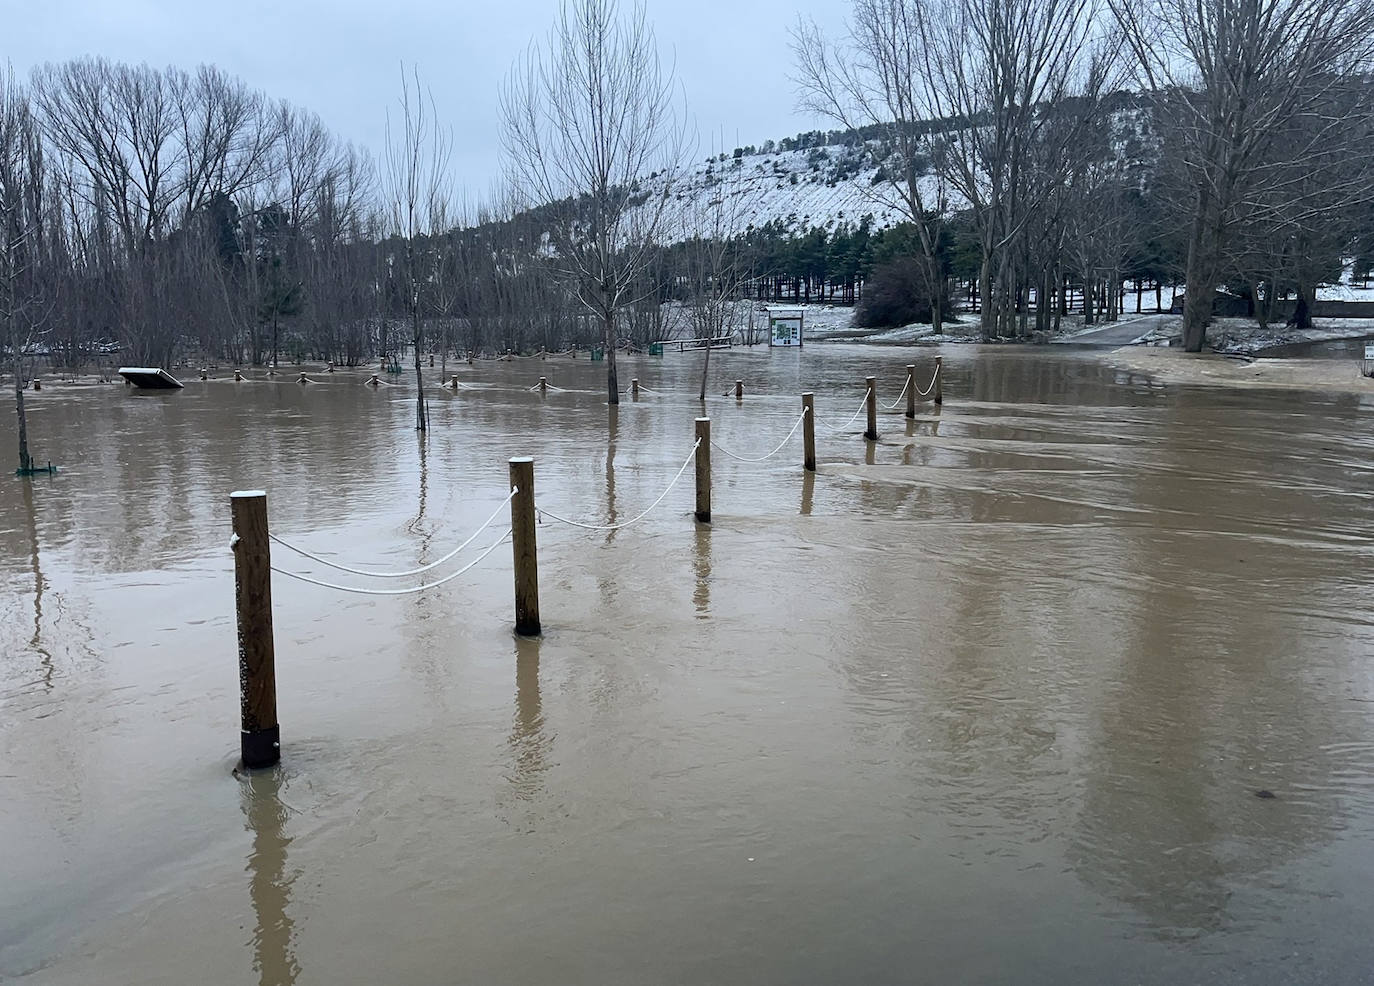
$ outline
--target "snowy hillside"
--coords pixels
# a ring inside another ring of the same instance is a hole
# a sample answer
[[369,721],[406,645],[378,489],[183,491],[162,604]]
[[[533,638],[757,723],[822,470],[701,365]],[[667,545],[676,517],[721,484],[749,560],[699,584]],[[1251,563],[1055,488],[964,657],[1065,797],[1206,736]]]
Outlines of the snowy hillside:
[[[874,229],[889,227],[900,221],[900,212],[882,198],[892,194],[886,182],[876,178],[877,169],[864,145],[815,147],[804,149],[718,156],[695,165],[676,185],[668,238],[674,240],[690,237],[698,229],[711,229],[718,215],[725,227],[741,233],[777,222],[789,233],[799,235],[811,228],[832,229],[841,224],[857,225],[864,216],[872,216]],[[657,181],[653,178],[647,184],[651,190]]]

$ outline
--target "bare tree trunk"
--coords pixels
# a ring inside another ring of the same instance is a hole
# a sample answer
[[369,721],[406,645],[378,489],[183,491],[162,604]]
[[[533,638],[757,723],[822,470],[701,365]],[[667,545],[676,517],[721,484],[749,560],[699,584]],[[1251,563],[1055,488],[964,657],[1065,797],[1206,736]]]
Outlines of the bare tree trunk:
[[14,352],[15,357],[14,368],[16,406],[18,423],[19,467],[21,472],[28,472],[32,467],[32,461],[28,445],[26,416],[24,396],[24,387],[20,352],[16,341]]
[[1186,352],[1200,352],[1205,342],[1207,326],[1211,319],[1215,277],[1211,262],[1212,256],[1206,244],[1208,217],[1200,213],[1195,219],[1188,249],[1183,321],[1183,345]]
[[423,432],[427,430],[422,370],[421,352],[423,340],[423,333],[422,322],[417,304],[413,310],[413,327],[414,361],[417,387],[416,422],[416,430]]
[[604,318],[605,357],[607,362],[607,376],[608,400],[611,405],[619,405],[618,377],[616,359],[616,334],[615,317],[613,313]]

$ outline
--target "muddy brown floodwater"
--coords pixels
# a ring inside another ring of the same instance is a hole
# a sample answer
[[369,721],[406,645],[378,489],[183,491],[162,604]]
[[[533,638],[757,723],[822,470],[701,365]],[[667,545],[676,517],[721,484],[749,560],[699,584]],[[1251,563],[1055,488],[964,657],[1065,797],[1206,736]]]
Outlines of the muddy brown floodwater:
[[[715,455],[712,525],[692,522],[692,471],[640,525],[602,534],[545,521],[539,528],[543,639],[514,638],[509,547],[443,587],[407,597],[349,595],[277,577],[274,582],[282,768],[240,780],[229,491],[266,488],[274,534],[358,568],[409,568],[441,557],[501,504],[511,455],[534,455],[542,506],[600,525],[632,518],[662,492],[691,449],[699,354],[624,361],[653,393],[610,412],[601,393],[602,365],[564,359],[461,366],[466,390],[432,392],[432,434],[417,439],[408,385],[371,389],[344,372],[315,383],[196,381],[170,396],[52,383],[29,403],[36,455],[61,465],[56,477],[5,481],[0,519],[0,978],[33,984],[1034,983],[1366,983],[1374,973],[1374,406],[1360,395],[1163,386],[1069,350],[946,348],[945,408],[880,416],[881,441],[865,446],[862,417],[837,436],[871,373],[891,403],[910,359],[924,384],[935,351],[815,345],[801,351],[715,353],[713,392],[745,380],[745,401],[712,397],[713,438],[745,457],[772,449],[796,420],[801,390],[816,390],[820,472],[802,475],[800,437],[761,465]],[[329,580],[361,582],[274,547],[274,563]],[[0,449],[13,450],[13,421],[0,414]],[[529,393],[541,372],[559,391]]]

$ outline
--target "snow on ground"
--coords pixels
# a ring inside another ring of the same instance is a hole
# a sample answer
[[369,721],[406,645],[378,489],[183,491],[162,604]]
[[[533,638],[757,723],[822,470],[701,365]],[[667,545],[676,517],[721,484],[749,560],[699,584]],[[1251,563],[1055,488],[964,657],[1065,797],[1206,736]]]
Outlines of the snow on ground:
[[[1330,318],[1315,318],[1311,329],[1299,330],[1279,324],[1272,324],[1263,330],[1254,319],[1239,317],[1215,318],[1207,330],[1208,345],[1220,353],[1248,354],[1281,346],[1374,336],[1374,319]],[[1147,344],[1160,344],[1180,335],[1182,328],[1182,315],[1156,316],[1156,327],[1140,340]]]

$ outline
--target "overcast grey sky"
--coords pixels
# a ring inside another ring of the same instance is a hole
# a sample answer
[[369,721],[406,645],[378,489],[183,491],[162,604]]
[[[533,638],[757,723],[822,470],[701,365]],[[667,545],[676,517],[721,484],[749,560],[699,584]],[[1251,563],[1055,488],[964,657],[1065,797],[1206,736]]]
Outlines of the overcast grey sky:
[[[335,132],[380,154],[386,112],[399,93],[399,62],[415,63],[455,136],[453,172],[472,198],[486,198],[498,173],[499,135],[496,97],[501,80],[532,39],[544,39],[557,11],[557,0],[494,0],[486,3],[433,0],[290,0],[208,3],[197,0],[38,0],[13,6],[3,18],[0,59],[9,58],[20,76],[36,64],[91,54],[157,66],[214,63],[268,94],[316,111]],[[646,9],[665,59],[674,61],[698,135],[702,159],[711,151],[785,136],[817,126],[819,122],[795,109],[787,31],[800,12],[839,32],[849,5],[843,0],[796,4],[783,0],[647,0]]]

